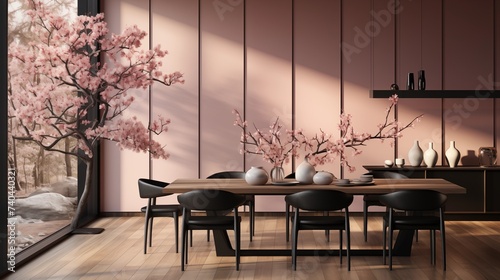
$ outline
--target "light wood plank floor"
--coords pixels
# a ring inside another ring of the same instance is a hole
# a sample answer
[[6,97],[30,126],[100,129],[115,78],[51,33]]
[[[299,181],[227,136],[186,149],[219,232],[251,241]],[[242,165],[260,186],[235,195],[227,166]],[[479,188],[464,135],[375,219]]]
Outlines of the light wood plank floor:
[[[382,257],[352,257],[352,270],[347,272],[345,259],[341,266],[338,257],[299,257],[297,271],[291,270],[291,257],[242,257],[240,271],[235,270],[234,257],[216,257],[213,242],[206,242],[206,231],[194,231],[194,247],[189,249],[190,259],[185,272],[180,271],[180,255],[175,252],[172,218],[155,218],[154,243],[145,256],[142,251],[143,241],[143,217],[108,217],[97,220],[92,226],[105,228],[104,232],[98,235],[76,235],[72,236],[7,276],[5,279],[187,279],[375,279],[500,279],[500,222],[462,222],[450,221],[446,223],[448,263],[446,272],[442,272],[440,239],[437,240],[437,266],[430,265],[429,233],[420,231],[418,243],[414,243],[412,257],[394,257],[394,271],[389,271],[387,266],[382,265]],[[242,223],[242,248],[285,248],[290,245],[285,240],[285,222],[283,216],[275,215],[257,216],[256,227],[256,235],[253,242],[249,242],[247,216]],[[352,248],[379,248],[382,243],[381,223],[379,217],[371,217],[369,223],[370,230],[368,243],[363,242],[362,225],[362,218],[357,216],[352,218]],[[338,232],[331,232],[331,240],[328,244],[322,231],[311,232],[305,231],[300,233],[299,248],[319,246],[323,248],[338,248]]]

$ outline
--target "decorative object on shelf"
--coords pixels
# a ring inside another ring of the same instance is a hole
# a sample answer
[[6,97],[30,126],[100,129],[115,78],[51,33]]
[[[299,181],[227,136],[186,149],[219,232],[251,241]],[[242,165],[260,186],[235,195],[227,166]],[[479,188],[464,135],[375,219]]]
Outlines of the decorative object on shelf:
[[418,79],[418,90],[425,90],[426,86],[425,72],[424,70],[420,70],[419,72]]
[[393,90],[399,90],[399,86],[395,83],[393,83],[392,85],[391,83],[390,89]]
[[427,167],[433,167],[436,165],[438,157],[437,153],[433,148],[433,142],[429,142],[429,147],[424,153],[424,163],[425,163]]
[[310,164],[307,157],[304,157],[304,159],[302,163],[298,166],[295,172],[295,179],[301,183],[302,184],[312,184],[313,182],[313,178],[316,173],[314,166]]
[[402,168],[404,166],[405,162],[404,158],[396,158],[395,160],[395,164],[398,168]]
[[278,182],[283,182],[285,176],[283,167],[279,166],[276,166],[272,168],[270,172],[270,176],[271,182],[275,183]]
[[479,162],[480,166],[486,167],[488,166],[492,166],[496,165],[497,155],[497,151],[495,147],[480,147],[478,152]]
[[323,185],[327,185],[331,183],[332,183],[335,178],[335,177],[332,173],[325,171],[319,171],[313,176],[313,180],[314,184]]
[[253,166],[246,172],[245,176],[245,180],[248,184],[253,185],[262,185],[266,184],[269,178],[267,172],[261,166],[253,167]]
[[446,159],[448,163],[449,167],[456,167],[460,159],[461,154],[460,153],[458,149],[456,149],[455,145],[455,141],[450,141],[450,145],[448,149],[446,150],[445,155]]
[[392,167],[393,165],[393,161],[391,160],[385,160],[384,162],[384,166],[388,168]]
[[417,141],[416,139],[414,142],[414,144],[408,153],[408,159],[410,163],[411,166],[417,167],[421,165],[423,158],[423,150],[420,148],[418,139]]
[[414,74],[412,73],[408,73],[407,81],[406,90],[414,90]]

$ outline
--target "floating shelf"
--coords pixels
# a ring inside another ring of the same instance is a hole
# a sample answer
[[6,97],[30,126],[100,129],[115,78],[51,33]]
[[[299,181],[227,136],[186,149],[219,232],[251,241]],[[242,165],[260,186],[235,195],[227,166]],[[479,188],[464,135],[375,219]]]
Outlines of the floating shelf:
[[370,90],[370,98],[388,98],[393,95],[397,94],[399,98],[500,98],[500,90]]

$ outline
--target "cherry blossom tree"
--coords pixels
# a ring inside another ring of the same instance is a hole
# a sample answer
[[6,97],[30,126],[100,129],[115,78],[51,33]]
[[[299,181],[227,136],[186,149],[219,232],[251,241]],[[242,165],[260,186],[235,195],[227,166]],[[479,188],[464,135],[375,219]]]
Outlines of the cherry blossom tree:
[[[108,140],[116,142],[121,149],[128,149],[138,152],[149,152],[153,158],[167,159],[169,155],[163,145],[151,139],[151,133],[158,134],[166,131],[170,120],[159,115],[146,126],[135,117],[126,118],[122,113],[134,103],[134,97],[128,90],[135,89],[146,89],[155,82],[168,86],[184,82],[181,72],[166,73],[162,72],[162,59],[168,53],[157,46],[149,50],[141,49],[141,42],[147,34],[136,26],[128,27],[120,34],[110,34],[103,14],[92,16],[79,16],[71,22],[47,9],[37,0],[31,0],[32,8],[27,14],[31,20],[31,32],[38,35],[38,40],[27,45],[12,43],[9,48],[9,117],[16,122],[11,132],[16,139],[33,141],[45,150],[54,151],[75,156],[86,165],[84,189],[71,224],[72,229],[76,229],[80,218],[87,203],[92,184],[93,154],[100,140]],[[63,149],[64,145],[59,144],[70,138],[76,145],[70,149]]]

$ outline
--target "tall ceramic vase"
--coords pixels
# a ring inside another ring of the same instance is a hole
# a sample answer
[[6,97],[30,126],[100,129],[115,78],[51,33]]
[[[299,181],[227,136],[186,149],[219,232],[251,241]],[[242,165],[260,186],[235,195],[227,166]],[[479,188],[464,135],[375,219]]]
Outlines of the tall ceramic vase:
[[429,144],[429,148],[425,151],[423,156],[424,162],[425,163],[427,167],[433,167],[436,165],[438,157],[437,153],[433,148],[433,144],[431,141]]
[[460,153],[458,149],[456,149],[455,145],[455,141],[450,141],[450,145],[446,152],[445,153],[446,159],[448,163],[448,164],[451,168],[456,167],[460,159]]
[[423,158],[423,150],[420,148],[418,139],[417,141],[416,139],[414,142],[414,144],[408,153],[408,159],[410,163],[411,166],[417,167],[421,165]]
[[313,166],[309,163],[307,158],[304,158],[303,162],[298,166],[295,172],[295,179],[302,184],[312,184],[313,182],[313,178],[316,172],[314,166]]

